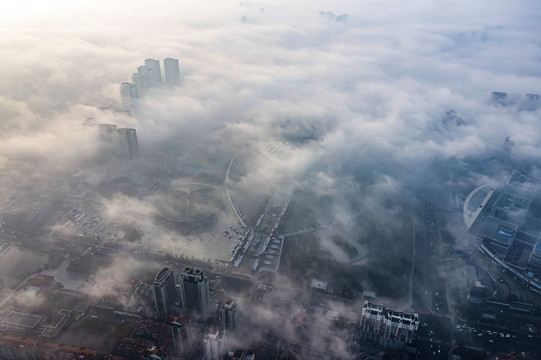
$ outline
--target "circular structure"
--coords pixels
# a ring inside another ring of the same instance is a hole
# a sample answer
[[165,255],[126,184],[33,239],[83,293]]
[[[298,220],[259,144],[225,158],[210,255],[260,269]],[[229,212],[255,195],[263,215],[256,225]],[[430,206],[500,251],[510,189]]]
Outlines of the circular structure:
[[214,221],[218,212],[223,205],[221,196],[216,192],[214,187],[202,184],[189,184],[162,190],[157,195],[155,201],[158,217],[170,225],[185,232],[188,232],[200,226],[208,225]]
[[263,155],[269,158],[276,158],[281,159],[288,158],[290,153],[294,149],[294,145],[282,137],[269,133],[261,139],[259,149]]
[[266,132],[260,140],[259,149],[264,156],[271,158],[276,158],[281,159],[288,158],[293,150],[310,144],[319,141],[330,129],[330,125],[315,119],[299,119],[295,120],[287,119],[276,124]]
[[280,137],[285,140],[293,144],[302,144],[307,143],[321,139],[330,129],[330,125],[328,121],[324,121],[317,119],[307,119],[302,118],[298,119],[288,119],[279,123],[277,129]]

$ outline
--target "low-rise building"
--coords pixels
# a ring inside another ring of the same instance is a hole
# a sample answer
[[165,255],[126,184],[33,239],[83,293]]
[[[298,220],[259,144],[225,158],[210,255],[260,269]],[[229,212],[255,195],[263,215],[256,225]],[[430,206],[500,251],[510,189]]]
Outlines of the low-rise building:
[[145,340],[141,339],[127,338],[123,338],[120,342],[117,348],[117,354],[124,357],[131,359],[142,360],[168,360],[168,354],[164,351],[162,347],[157,346]]

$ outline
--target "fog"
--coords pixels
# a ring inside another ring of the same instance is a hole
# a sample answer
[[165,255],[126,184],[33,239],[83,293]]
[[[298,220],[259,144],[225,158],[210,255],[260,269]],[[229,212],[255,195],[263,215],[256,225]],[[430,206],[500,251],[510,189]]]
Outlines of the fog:
[[[228,185],[247,219],[257,218],[262,202],[273,193],[295,191],[285,231],[337,222],[337,231],[348,235],[348,242],[378,258],[364,265],[363,271],[378,273],[386,262],[404,258],[418,216],[419,194],[453,188],[461,191],[485,183],[497,184],[507,177],[497,161],[506,136],[514,142],[513,152],[535,175],[541,152],[541,105],[520,100],[503,105],[490,97],[495,90],[519,97],[539,93],[541,42],[538,32],[541,7],[533,0],[516,3],[501,1],[457,1],[450,3],[421,0],[397,4],[393,1],[165,1],[161,2],[97,1],[83,4],[59,0],[46,2],[20,1],[4,6],[0,16],[0,117],[0,204],[15,194],[56,193],[69,188],[74,175],[81,172],[104,183],[120,176],[129,176],[139,185],[157,173],[150,163],[180,145],[184,155],[195,147],[221,169],[211,179],[221,192],[226,168],[234,154],[238,154]],[[202,242],[156,224],[157,204],[164,195],[136,196],[98,192],[92,197],[100,216],[110,223],[133,226],[142,231],[142,245],[207,260],[213,254]],[[112,111],[122,109],[119,87],[147,58],[160,59],[168,57],[179,58],[182,84],[173,88],[151,88],[126,114]],[[97,125],[107,123],[136,129],[142,158],[137,170],[114,156],[98,135]],[[217,227],[236,221],[226,200],[215,201]],[[117,259],[99,274],[115,274],[136,267],[131,259]],[[446,227],[462,243],[466,233],[459,219],[451,217]],[[200,181],[201,177],[166,175],[168,187]],[[363,288],[378,286],[375,275],[358,280]],[[46,229],[76,234],[78,229],[53,224]],[[91,295],[98,295],[114,286],[108,283],[93,288]],[[208,204],[200,204],[199,211],[212,212]],[[385,253],[376,250],[377,246],[392,247]],[[402,292],[396,302],[408,303]],[[260,310],[260,320],[271,314]]]
[[[79,162],[92,153],[92,145],[80,124],[90,116],[98,123],[110,122],[110,115],[95,109],[108,98],[119,99],[118,83],[129,79],[130,75],[145,58],[179,57],[183,83],[174,93],[159,91],[142,103],[138,117],[123,124],[137,128],[141,143],[150,145],[174,134],[178,136],[194,130],[201,139],[224,127],[240,133],[239,137],[252,137],[253,131],[245,132],[248,126],[258,129],[278,129],[288,120],[295,131],[310,131],[306,124],[321,128],[318,141],[322,151],[310,151],[316,159],[345,159],[352,153],[360,160],[377,157],[399,162],[474,155],[495,149],[507,135],[516,140],[518,150],[532,156],[540,141],[536,136],[536,112],[524,112],[492,106],[489,101],[490,91],[503,91],[522,94],[537,92],[539,41],[535,33],[535,4],[518,6],[488,2],[442,4],[420,1],[410,4],[338,2],[331,9],[326,2],[303,4],[255,2],[135,4],[131,2],[76,5],[64,2],[26,6],[24,2],[8,6],[2,17],[2,111],[4,115],[2,146],[3,163],[17,156],[29,157],[41,155],[50,162]],[[468,125],[451,129],[441,129],[440,120],[448,109],[455,109]],[[345,23],[319,11],[348,15]],[[300,152],[298,161],[310,161]]]

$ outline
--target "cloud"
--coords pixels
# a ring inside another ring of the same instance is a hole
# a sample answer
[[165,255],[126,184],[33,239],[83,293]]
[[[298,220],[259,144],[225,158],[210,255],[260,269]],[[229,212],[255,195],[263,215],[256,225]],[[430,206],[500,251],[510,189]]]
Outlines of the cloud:
[[[536,72],[528,63],[534,61],[539,51],[533,29],[517,25],[514,19],[524,16],[528,25],[531,18],[522,7],[491,6],[493,13],[482,16],[475,12],[491,4],[484,2],[468,13],[460,5],[446,6],[421,1],[411,5],[385,6],[373,3],[340,2],[335,5],[334,14],[345,10],[349,15],[347,24],[328,23],[320,18],[321,4],[312,2],[309,6],[279,3],[261,4],[267,11],[252,11],[256,5],[239,7],[216,3],[199,12],[198,4],[164,4],[160,7],[137,4],[108,4],[109,13],[98,12],[98,5],[67,6],[49,19],[36,12],[15,27],[20,32],[3,40],[7,52],[2,92],[19,101],[24,101],[29,109],[52,116],[51,109],[65,111],[79,103],[96,106],[106,97],[118,97],[117,83],[127,79],[145,57],[178,56],[181,60],[183,85],[173,97],[161,92],[158,99],[148,99],[143,105],[137,129],[144,135],[170,133],[173,125],[180,133],[194,123],[205,131],[235,120],[266,126],[280,118],[327,119],[337,124],[335,133],[346,132],[351,136],[342,140],[346,144],[371,141],[376,151],[387,150],[401,155],[438,154],[449,156],[472,154],[483,142],[495,140],[493,134],[483,132],[485,126],[471,128],[468,142],[450,138],[439,147],[424,138],[436,115],[447,107],[467,106],[477,117],[497,113],[478,97],[495,89],[524,93],[536,91]],[[510,60],[520,47],[528,49],[525,60],[518,64]],[[255,20],[242,25],[237,19],[247,11]],[[503,57],[509,60],[496,64],[492,61]],[[20,7],[11,10],[21,16]],[[103,20],[103,26],[89,26]],[[76,23],[71,16],[80,16]]]
[[[104,145],[98,141],[96,124],[109,123],[136,128],[143,159],[159,158],[179,145],[185,153],[196,147],[228,161],[238,152],[231,182],[232,195],[256,202],[277,188],[294,188],[310,193],[316,207],[327,201],[326,219],[312,219],[318,224],[337,218],[356,241],[363,241],[363,230],[374,228],[395,241],[405,240],[399,220],[416,204],[416,191],[430,181],[442,185],[449,176],[447,169],[453,167],[457,187],[497,179],[497,155],[507,135],[514,141],[513,153],[532,163],[541,155],[540,108],[525,110],[516,105],[500,106],[489,99],[492,90],[521,94],[539,92],[541,41],[538,35],[539,5],[533,0],[524,1],[519,4],[488,1],[456,1],[451,4],[423,0],[398,4],[393,1],[292,1],[211,2],[167,1],[159,3],[98,0],[83,5],[61,0],[42,3],[20,1],[3,8],[0,18],[0,44],[3,54],[0,64],[0,171],[0,190],[7,195],[31,187],[56,190],[80,170],[103,173],[107,180],[127,171],[127,166],[104,151]],[[103,217],[114,223],[135,224],[144,231],[143,242],[149,246],[181,251],[206,257],[203,245],[155,225],[156,197],[115,195],[99,201]],[[119,82],[127,81],[146,58],[162,59],[166,57],[179,57],[182,81],[180,87],[155,89],[139,100],[129,116],[98,108],[108,99],[120,105]],[[151,179],[156,174],[142,161],[141,171]],[[233,217],[224,211],[219,214],[220,225]],[[445,120],[451,110],[464,122]],[[190,182],[197,177],[185,176],[181,181]],[[213,180],[220,183],[220,173]]]
[[[239,187],[252,190],[284,179],[302,181],[315,172],[319,192],[329,193],[329,183],[339,190],[343,183],[368,177],[374,181],[411,173],[419,164],[441,159],[487,156],[497,150],[506,135],[516,139],[515,153],[536,158],[540,144],[538,119],[540,110],[523,111],[495,106],[488,99],[493,90],[524,94],[537,92],[539,45],[535,24],[535,5],[494,4],[490,2],[439,4],[426,1],[405,4],[341,1],[329,8],[327,3],[254,2],[245,4],[176,2],[166,2],[160,5],[128,2],[105,3],[101,1],[76,6],[59,1],[46,5],[25,6],[25,2],[8,7],[1,16],[3,24],[0,105],[5,121],[1,122],[0,165],[13,178],[31,173],[64,173],[88,167],[99,149],[91,127],[80,126],[89,117],[94,124],[106,122],[137,128],[143,155],[152,155],[167,143],[202,143],[216,151],[256,150],[244,155],[250,170],[239,179]],[[146,57],[161,59],[171,56],[180,58],[183,85],[173,90],[159,89],[142,99],[130,117],[114,117],[110,112],[96,109],[107,97],[119,101],[118,83],[126,81]],[[270,133],[274,139],[299,139],[308,134],[315,139],[300,146],[284,147],[273,157],[261,157],[262,143]],[[457,128],[442,126],[442,116],[452,108],[468,123]],[[347,23],[330,21],[319,13],[347,15]],[[43,166],[24,166],[38,162]]]

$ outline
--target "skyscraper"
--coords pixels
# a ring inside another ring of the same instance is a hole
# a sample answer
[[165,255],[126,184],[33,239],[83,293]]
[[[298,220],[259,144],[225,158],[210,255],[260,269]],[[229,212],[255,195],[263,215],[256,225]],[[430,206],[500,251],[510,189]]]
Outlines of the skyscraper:
[[210,295],[208,279],[205,277],[200,269],[190,267],[186,266],[183,270],[182,274],[180,276],[180,290],[183,310],[189,312],[198,312],[202,318],[206,319],[209,315],[210,299]]
[[98,130],[101,141],[102,140],[106,142],[112,142],[116,140],[117,142],[118,134],[118,130],[116,125],[112,124],[99,124],[98,126]]
[[116,125],[112,124],[98,124],[98,131],[99,137],[102,142],[103,147],[105,151],[109,152],[111,156],[120,157],[122,154],[120,139],[120,136]]
[[510,169],[512,166],[512,151],[514,143],[511,141],[510,137],[506,137],[502,149],[500,156],[500,160],[499,158],[500,163],[504,169]]
[[189,318],[183,315],[177,316],[164,318],[164,323],[169,327],[171,338],[173,343],[174,351],[178,354],[183,354],[185,351],[185,343],[189,336]]
[[128,108],[132,106],[135,98],[136,100],[139,96],[137,86],[132,83],[128,82],[123,82],[120,87],[121,97],[122,102],[124,107]]
[[205,352],[205,356],[206,360],[222,360],[225,353],[225,339],[224,332],[216,329],[215,328],[211,328],[208,334],[205,335],[204,340]]
[[[154,87],[161,86],[162,80],[160,61],[153,59],[146,59],[145,64],[137,68],[137,72],[133,73],[131,78],[132,82],[125,82],[121,83],[120,88],[122,101],[125,108],[129,108],[135,104],[135,99],[145,96],[149,90]],[[174,86],[180,84],[180,71],[178,59],[166,58],[164,61],[164,65],[165,81],[168,86]]]
[[160,85],[162,81],[161,78],[161,73],[160,64],[159,60],[151,59],[146,59],[145,62],[145,66],[149,75],[149,86],[155,86]]
[[228,330],[233,330],[236,328],[238,319],[237,304],[233,303],[232,299],[227,299],[225,304],[220,305],[218,314],[222,328]]
[[164,63],[165,80],[167,84],[167,85],[172,86],[179,85],[180,83],[180,74],[179,63],[178,59],[168,58],[163,59]]
[[153,286],[153,291],[156,309],[158,315],[161,316],[170,315],[170,311],[171,307],[175,302],[177,297],[177,293],[175,281],[173,271],[167,267],[163,267],[158,273],[155,278]]
[[120,141],[122,153],[123,156],[130,159],[134,159],[139,157],[139,150],[137,138],[136,131],[135,129],[125,128],[119,128],[118,131],[120,137]]
[[138,72],[133,74],[132,77],[132,81],[137,87],[138,91],[143,91],[148,88],[152,85],[152,70],[143,65],[138,67]]

